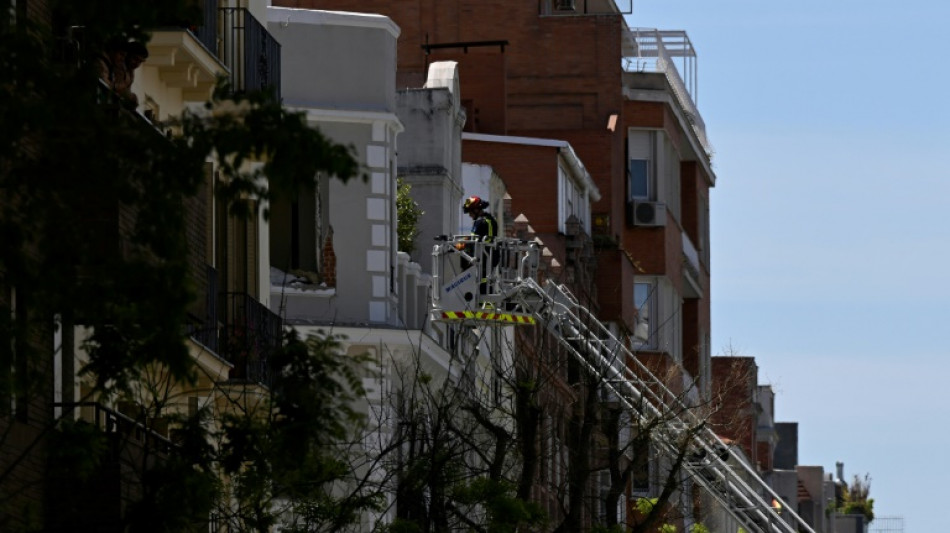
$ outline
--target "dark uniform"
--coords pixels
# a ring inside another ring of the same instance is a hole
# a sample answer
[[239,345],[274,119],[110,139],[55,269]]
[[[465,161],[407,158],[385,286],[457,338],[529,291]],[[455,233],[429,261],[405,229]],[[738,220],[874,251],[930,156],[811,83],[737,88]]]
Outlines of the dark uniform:
[[[489,204],[475,195],[465,200],[462,210],[473,218],[473,225],[471,231],[473,237],[482,242],[493,242],[498,233],[498,225],[496,219],[489,213],[485,211]],[[490,250],[486,247],[482,261],[479,289],[480,294],[487,294],[487,283],[488,269],[497,265],[501,256],[497,253],[491,254]],[[469,244],[468,249],[471,256],[474,246]]]
[[481,212],[478,217],[474,219],[471,234],[479,238],[477,239],[484,242],[493,242],[497,234],[497,220],[489,213]]

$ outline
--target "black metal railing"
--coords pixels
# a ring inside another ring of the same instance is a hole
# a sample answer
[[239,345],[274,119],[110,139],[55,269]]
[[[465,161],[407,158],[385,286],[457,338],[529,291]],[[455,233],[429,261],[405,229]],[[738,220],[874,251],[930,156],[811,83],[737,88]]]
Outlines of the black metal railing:
[[167,454],[175,448],[174,444],[167,436],[135,419],[103,405],[97,402],[56,402],[53,407],[61,408],[64,413],[73,412],[78,412],[78,418],[88,422],[107,434],[118,435],[128,439],[142,446],[146,446],[155,451]]
[[231,379],[267,384],[270,382],[270,357],[280,344],[282,335],[282,319],[249,294],[243,293],[226,293],[227,309],[227,320],[222,332],[221,345],[225,359],[234,365],[230,375]]
[[201,306],[198,313],[190,316],[191,320],[187,326],[187,334],[193,339],[215,353],[219,353],[219,324],[218,301],[218,274],[215,268],[209,265],[205,265],[203,284],[199,284],[199,288],[204,290],[199,294]]
[[246,8],[220,8],[222,23],[222,44],[219,56],[230,70],[232,87],[236,92],[246,91],[271,90],[279,99],[280,93],[280,45],[260,22],[255,19]]
[[205,47],[208,51],[217,56],[218,54],[218,22],[219,0],[202,0],[202,24],[199,26],[190,26],[189,30]]
[[186,326],[186,334],[215,354],[233,365],[230,375],[231,379],[268,384],[270,376],[269,366],[272,353],[281,344],[283,327],[281,318],[252,296],[242,292],[224,292],[220,290],[219,277],[217,269],[206,265],[204,283],[198,282],[201,300],[189,317],[189,322]]
[[156,29],[179,30],[185,30],[192,34],[212,55],[218,56],[218,37],[219,31],[218,16],[220,4],[220,0],[197,0],[199,13],[195,12],[189,12],[186,17],[179,13],[172,17],[159,21]]

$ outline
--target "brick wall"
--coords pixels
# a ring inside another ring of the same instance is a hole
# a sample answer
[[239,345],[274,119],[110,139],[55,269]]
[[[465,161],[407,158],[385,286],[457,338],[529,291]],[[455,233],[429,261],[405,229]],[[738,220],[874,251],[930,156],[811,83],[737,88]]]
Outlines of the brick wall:
[[462,155],[463,160],[470,163],[490,165],[504,182],[511,199],[511,208],[514,215],[524,214],[529,218],[531,225],[538,234],[557,234],[558,178],[557,147],[507,144],[508,143],[463,140]]
[[741,445],[744,452],[753,464],[757,463],[756,431],[758,414],[755,393],[757,389],[757,367],[753,357],[720,356],[712,358],[712,393],[714,413],[711,417],[712,428],[719,436],[728,438]]
[[[622,17],[618,15],[574,17],[541,17],[537,2],[512,2],[508,0],[422,0],[393,2],[385,0],[275,0],[276,6],[378,13],[388,16],[399,26],[397,83],[401,86],[419,86],[429,63],[435,60],[453,59],[459,62],[463,98],[481,98],[485,93],[476,85],[496,76],[485,72],[493,68],[504,69],[506,102],[482,102],[478,108],[487,110],[497,104],[506,109],[508,127],[516,130],[555,128],[581,128],[594,129],[603,127],[609,113],[618,113],[621,105],[620,74]],[[497,48],[444,49],[426,57],[421,45],[496,40],[509,41],[503,53]],[[494,118],[482,117],[482,121],[498,126]],[[497,133],[506,133],[500,129],[482,130]],[[486,59],[486,54],[505,58]]]

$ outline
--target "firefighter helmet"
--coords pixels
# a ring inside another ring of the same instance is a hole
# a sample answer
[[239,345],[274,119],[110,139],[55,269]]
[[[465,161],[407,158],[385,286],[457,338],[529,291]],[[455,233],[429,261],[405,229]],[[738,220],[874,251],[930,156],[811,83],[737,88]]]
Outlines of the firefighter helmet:
[[471,196],[464,201],[463,208],[463,212],[468,213],[472,210],[477,208],[480,209],[485,209],[489,204],[488,202],[483,200],[477,196]]

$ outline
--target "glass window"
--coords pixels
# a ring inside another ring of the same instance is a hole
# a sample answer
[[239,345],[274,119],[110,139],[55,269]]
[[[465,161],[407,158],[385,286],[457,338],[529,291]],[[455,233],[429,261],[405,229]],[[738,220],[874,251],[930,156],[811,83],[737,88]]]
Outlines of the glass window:
[[657,133],[653,130],[647,130],[629,129],[628,134],[628,168],[627,201],[631,201],[635,199],[646,200],[655,200],[657,194],[656,190],[657,156]]
[[633,461],[632,490],[636,493],[648,493],[650,488],[650,459],[649,436],[637,431],[637,435],[632,443],[633,457]]
[[585,231],[590,231],[589,208],[588,199],[585,193],[569,175],[563,167],[559,166],[558,173],[559,213],[558,226],[560,232],[566,233],[566,222],[573,215],[579,220]]
[[632,159],[629,161],[628,184],[628,200],[639,199],[648,199],[650,190],[649,183],[649,160]]
[[638,347],[645,348],[656,346],[656,326],[654,318],[656,314],[657,297],[656,292],[656,283],[651,281],[649,282],[638,282],[634,283],[634,304],[637,311],[637,324],[635,332],[638,343]]

